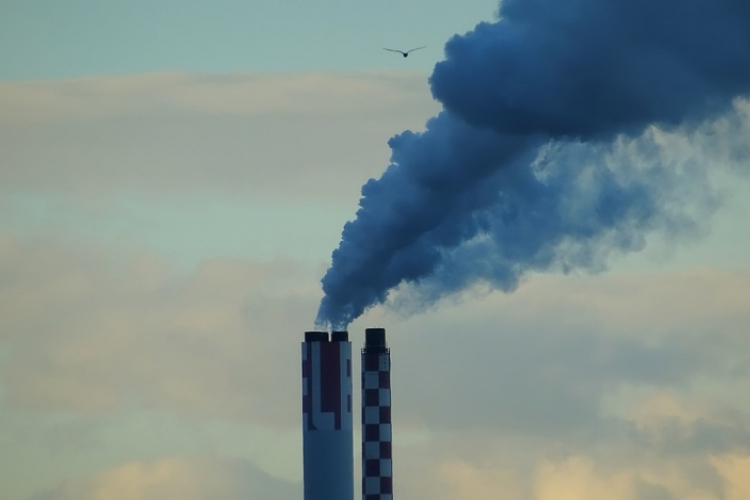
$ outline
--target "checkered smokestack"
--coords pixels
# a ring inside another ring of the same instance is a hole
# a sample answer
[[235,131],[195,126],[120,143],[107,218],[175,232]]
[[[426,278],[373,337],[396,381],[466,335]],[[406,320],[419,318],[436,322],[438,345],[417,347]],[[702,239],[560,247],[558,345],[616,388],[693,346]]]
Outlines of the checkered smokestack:
[[386,343],[384,328],[368,328],[366,332],[365,346],[362,352],[362,500],[393,500],[392,474],[391,402],[390,367],[390,353]]
[[304,500],[353,500],[354,491],[353,476],[352,391],[351,362],[352,349],[347,332],[333,332],[329,340],[328,332],[305,332],[305,340],[302,344],[303,441]]

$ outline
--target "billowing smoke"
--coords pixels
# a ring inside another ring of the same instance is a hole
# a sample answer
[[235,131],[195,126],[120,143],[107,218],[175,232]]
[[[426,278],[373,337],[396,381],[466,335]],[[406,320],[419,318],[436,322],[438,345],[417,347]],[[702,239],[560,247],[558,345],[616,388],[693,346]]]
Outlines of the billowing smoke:
[[445,109],[427,123],[424,133],[406,131],[390,139],[391,163],[380,178],[364,184],[357,218],[344,226],[340,247],[333,252],[332,265],[322,281],[324,293],[316,323],[337,328],[346,326],[369,307],[385,302],[392,288],[411,284],[426,303],[481,281],[501,290],[512,291],[527,271],[599,269],[609,252],[641,250],[647,234],[656,230],[678,234],[694,227],[694,215],[684,201],[708,196],[699,190],[701,168],[676,167],[661,156],[658,145],[659,131],[689,131],[730,111],[735,100],[750,94],[750,0],[506,0],[500,5],[498,22],[480,24],[464,36],[454,36],[445,46],[446,59],[436,65],[430,80],[433,95]]

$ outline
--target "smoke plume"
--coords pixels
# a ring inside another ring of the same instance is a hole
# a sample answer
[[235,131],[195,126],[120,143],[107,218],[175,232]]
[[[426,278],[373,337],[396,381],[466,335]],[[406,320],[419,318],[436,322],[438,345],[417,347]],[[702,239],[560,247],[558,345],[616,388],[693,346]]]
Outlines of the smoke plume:
[[446,59],[435,66],[430,82],[433,96],[443,104],[443,111],[427,123],[424,133],[404,132],[390,139],[391,163],[380,178],[364,184],[357,217],[344,226],[340,246],[332,254],[332,265],[322,280],[324,294],[316,323],[343,328],[368,308],[384,302],[393,288],[409,283],[420,291],[420,300],[427,303],[481,281],[504,291],[512,291],[527,271],[599,269],[610,252],[640,250],[648,233],[658,230],[677,235],[696,226],[686,200],[698,198],[710,205],[710,197],[700,189],[702,169],[673,165],[659,152],[659,131],[690,131],[732,110],[734,100],[750,94],[750,0],[506,0],[501,3],[497,22],[480,24],[463,36],[454,36],[445,46]]

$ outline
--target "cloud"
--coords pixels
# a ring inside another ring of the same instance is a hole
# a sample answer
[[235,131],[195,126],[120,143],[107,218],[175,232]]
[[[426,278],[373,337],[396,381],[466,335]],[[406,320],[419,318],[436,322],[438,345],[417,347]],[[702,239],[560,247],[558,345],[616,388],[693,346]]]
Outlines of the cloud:
[[[575,448],[606,440],[636,439],[641,446],[668,453],[725,451],[747,439],[747,429],[739,422],[750,410],[731,394],[744,389],[748,370],[746,340],[748,281],[746,274],[704,269],[671,273],[535,278],[513,296],[479,293],[458,307],[446,306],[424,317],[402,320],[388,315],[365,320],[388,326],[394,351],[394,403],[398,418],[431,431],[460,432],[468,430],[560,440]],[[122,268],[112,268],[101,247],[17,240],[6,236],[0,242],[2,340],[11,353],[1,366],[6,401],[17,409],[61,410],[90,415],[115,412],[124,404],[175,409],[187,419],[228,419],[290,429],[298,423],[299,369],[296,345],[319,296],[313,276],[321,270],[283,259],[264,263],[227,259],[208,260],[188,275],[178,274],[161,260],[148,254],[132,259]],[[728,389],[708,402],[718,410],[685,418],[675,411],[658,413],[655,397],[641,392],[646,386],[677,395],[689,410],[707,382]]]
[[651,388],[640,389],[641,397],[631,402],[628,414],[622,416],[630,425],[629,438],[634,445],[647,449],[666,457],[702,456],[706,454],[746,453],[750,448],[750,428],[747,424],[747,415],[744,408],[739,408],[726,401],[722,401],[703,395],[689,395],[684,391],[657,389]]
[[251,498],[261,498],[271,500],[287,500],[301,496],[300,485],[277,479],[259,470],[246,461],[212,456],[196,456],[164,459],[151,463],[131,462],[102,472],[90,478],[64,481],[53,489],[35,495],[29,500],[213,500],[219,498],[223,500],[237,500]]
[[522,498],[522,487],[517,477],[509,471],[502,470],[474,468],[465,463],[460,462],[444,463],[439,470],[440,479],[445,483],[449,491],[447,498],[454,498],[478,500],[491,500],[499,498],[512,499]]
[[604,471],[596,471],[593,462],[581,457],[572,457],[560,463],[552,463],[545,461],[540,464],[537,474],[534,496],[535,500],[592,500],[600,498],[606,498],[614,500],[629,500],[633,498],[632,479],[627,472],[617,471],[608,472]]
[[379,109],[401,107],[418,97],[427,88],[423,74],[405,72],[309,73],[244,73],[213,75],[194,73],[166,72],[116,76],[89,76],[66,80],[15,82],[0,82],[0,108],[6,110],[0,120],[8,124],[57,122],[159,112],[199,112],[211,115],[255,115],[266,116],[274,114],[313,115],[321,116],[334,114],[365,113]]
[[741,455],[729,455],[725,456],[717,457],[712,461],[715,467],[726,481],[726,492],[724,498],[727,500],[740,500],[746,498],[750,495],[750,457]]
[[[395,462],[398,494],[408,498],[546,500],[555,491],[628,500],[737,500],[746,496],[748,429],[748,303],[750,277],[743,260],[732,273],[706,267],[651,273],[617,270],[607,274],[531,275],[513,295],[493,293],[481,284],[456,297],[444,298],[421,317],[402,316],[396,301],[411,298],[408,286],[396,291],[392,308],[371,310],[350,328],[356,349],[365,326],[386,326],[393,354]],[[188,498],[295,498],[300,489],[264,475],[242,460],[208,456],[180,458],[173,441],[190,450],[214,452],[211,432],[184,445],[181,437],[230,422],[220,435],[224,447],[237,434],[258,448],[274,448],[273,468],[293,477],[299,413],[299,342],[316,310],[322,265],[279,258],[263,261],[220,257],[200,262],[193,270],[178,270],[153,247],[115,260],[113,249],[47,225],[32,235],[12,232],[6,216],[0,236],[0,372],[3,411],[13,416],[14,449],[38,448],[22,462],[0,450],[7,477],[42,455],[38,482],[52,473],[43,462],[70,461],[99,460],[102,446],[122,447],[118,427],[143,437],[125,413],[139,413],[138,425],[184,423],[157,446],[159,454],[179,457],[154,461],[147,445],[112,452],[122,464],[90,477],[68,478],[34,500],[112,500]],[[39,193],[84,200],[125,192],[188,203],[199,196],[275,199],[282,206],[311,198],[343,204],[352,201],[363,178],[381,170],[381,149],[392,130],[420,126],[433,107],[420,76],[242,76],[210,76],[169,74],[0,85],[0,152],[2,193]],[[715,135],[700,130],[693,135],[656,130],[651,138],[678,162],[731,162],[744,155],[740,138],[720,132],[733,124],[727,116]],[[0,197],[1,214],[14,213],[13,199]],[[255,443],[252,432],[267,433],[267,442]],[[89,203],[86,209],[96,214],[105,204]],[[125,231],[119,250],[133,243]],[[741,125],[747,104],[739,102]],[[100,221],[112,222],[105,209]]]
[[89,77],[66,81],[0,83],[0,161],[4,166],[0,174],[3,189],[65,193],[86,197],[132,190],[159,196],[169,193],[206,193],[232,196],[280,199],[356,200],[359,184],[387,160],[386,140],[398,126],[419,126],[435,109],[424,75],[399,73],[329,74],[322,73],[209,75],[168,73],[114,77]]
[[[597,500],[601,498],[621,500],[736,500],[744,497],[748,483],[745,479],[748,469],[748,454],[721,454],[671,458],[654,457],[646,453],[627,453],[625,448],[607,450],[606,454],[562,453],[549,446],[544,453],[537,453],[529,460],[523,458],[525,450],[517,447],[520,443],[491,441],[477,451],[470,451],[467,447],[477,445],[479,441],[462,444],[460,440],[443,441],[438,447],[434,442],[428,453],[401,455],[403,460],[409,460],[401,468],[407,477],[399,476],[396,486],[400,494],[412,498],[430,498],[436,500],[463,498],[471,500],[482,500],[500,497],[509,500]],[[461,449],[470,459],[461,457]]]
[[746,272],[735,273],[706,269],[651,274],[622,272],[596,276],[534,276],[515,295],[468,293],[460,303],[445,303],[425,315],[400,321],[385,311],[365,315],[364,324],[388,324],[393,359],[394,413],[394,436],[429,428],[430,440],[416,451],[412,446],[395,452],[405,462],[401,474],[435,478],[434,492],[415,484],[403,485],[414,498],[484,498],[494,490],[511,500],[540,500],[550,498],[615,498],[627,500],[669,500],[673,499],[724,500],[733,476],[715,466],[712,457],[745,456],[748,451],[747,405],[738,396],[747,392],[747,311],[748,281]]
[[105,254],[96,246],[67,247],[53,243],[35,244],[4,238],[0,266],[4,278],[0,287],[2,338],[12,354],[1,367],[7,402],[18,408],[92,413],[113,412],[127,400],[149,408],[175,408],[193,418],[222,418],[286,426],[296,423],[298,400],[298,351],[292,347],[306,324],[302,311],[311,314],[317,296],[313,287],[304,285],[308,272],[289,261],[262,263],[224,259],[204,262],[193,274],[185,276],[175,273],[162,261],[148,254],[133,259],[122,269],[108,267]]
[[[456,430],[469,427],[511,433],[522,433],[586,443],[629,433],[626,423],[634,418],[630,409],[642,404],[642,399],[629,397],[625,389],[648,387],[674,391],[690,399],[702,394],[707,380],[728,389],[710,400],[713,406],[747,414],[747,406],[738,402],[732,394],[742,390],[748,369],[745,325],[749,318],[744,298],[749,295],[747,274],[703,270],[649,275],[620,273],[603,276],[570,278],[540,277],[531,280],[514,295],[466,296],[458,308],[446,303],[425,317],[411,318],[390,328],[396,368],[394,379],[394,402],[405,419],[424,422],[428,427]],[[736,420],[709,414],[715,425],[743,434],[747,431]],[[708,440],[722,450],[727,441],[723,431]],[[394,316],[366,317],[367,324],[394,322]]]
[[[716,466],[708,458],[746,454],[748,408],[737,395],[747,391],[746,338],[748,282],[746,271],[730,273],[706,268],[677,272],[533,277],[514,296],[475,290],[460,303],[448,303],[426,315],[403,320],[381,309],[361,321],[387,326],[394,359],[394,433],[401,444],[396,449],[399,491],[414,498],[487,498],[499,490],[510,500],[546,500],[553,490],[593,496],[607,489],[627,500],[666,500],[670,498],[721,500],[724,484],[743,484],[731,461]],[[298,339],[315,307],[319,292],[311,276],[318,272],[284,259],[265,263],[226,259],[206,261],[193,273],[181,276],[155,256],[141,255],[122,268],[111,267],[102,248],[80,241],[74,246],[53,241],[19,240],[6,235],[0,241],[0,300],[2,341],[9,353],[1,367],[8,410],[26,409],[41,414],[54,410],[96,418],[131,403],[141,407],[174,409],[185,420],[225,420],[289,429],[298,425]],[[198,465],[166,461],[150,463],[134,462],[89,479],[68,480],[36,497],[41,500],[97,499],[120,481],[134,485],[133,498],[178,494],[186,483],[197,494],[246,492],[221,467],[204,465],[210,477],[183,482]],[[407,445],[409,433],[422,429],[428,437]],[[723,386],[725,393],[705,389],[706,382]],[[355,344],[362,327],[352,326]],[[666,463],[672,467],[671,476],[659,468]]]

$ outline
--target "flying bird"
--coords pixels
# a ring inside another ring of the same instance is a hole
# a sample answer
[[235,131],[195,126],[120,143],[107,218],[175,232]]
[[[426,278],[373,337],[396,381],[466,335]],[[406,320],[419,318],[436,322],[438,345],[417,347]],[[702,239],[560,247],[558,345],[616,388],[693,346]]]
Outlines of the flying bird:
[[408,57],[408,54],[412,52],[427,47],[425,46],[421,46],[423,47],[419,47],[411,49],[407,51],[403,51],[395,49],[384,48],[384,50],[395,52],[402,54],[404,58]]

